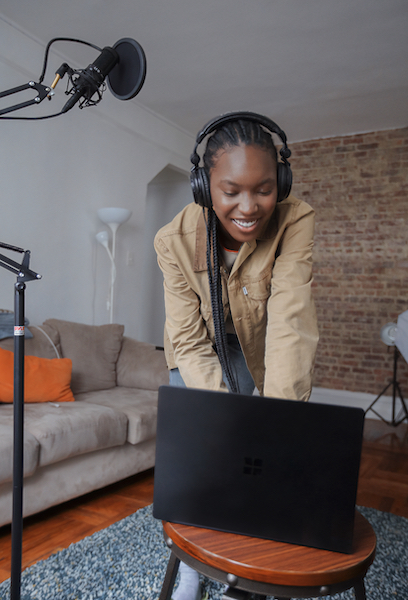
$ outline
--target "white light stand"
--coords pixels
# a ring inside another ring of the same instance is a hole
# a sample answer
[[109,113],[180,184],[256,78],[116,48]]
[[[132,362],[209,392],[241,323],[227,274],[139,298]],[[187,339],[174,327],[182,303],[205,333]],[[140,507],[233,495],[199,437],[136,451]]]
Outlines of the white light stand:
[[101,231],[96,236],[97,241],[106,248],[111,262],[111,271],[110,294],[108,304],[108,308],[110,312],[110,323],[113,323],[114,288],[116,276],[115,256],[116,244],[116,234],[118,227],[129,219],[132,214],[130,210],[124,208],[111,207],[107,208],[102,208],[97,211],[98,216],[100,220],[109,226],[112,232],[112,245],[110,250],[109,245],[109,235],[107,231]]
[[[390,322],[383,326],[380,333],[381,340],[388,346],[394,347],[393,372],[393,378],[370,405],[366,411],[366,415],[370,410],[375,414],[384,422],[395,427],[402,423],[404,420],[408,419],[408,409],[401,390],[397,377],[397,366],[399,357],[403,356],[408,363],[408,311],[399,315],[397,323]],[[392,390],[392,418],[389,422],[381,416],[373,407],[379,399],[391,386]],[[397,396],[401,404],[401,409],[398,415],[396,413],[396,406]]]

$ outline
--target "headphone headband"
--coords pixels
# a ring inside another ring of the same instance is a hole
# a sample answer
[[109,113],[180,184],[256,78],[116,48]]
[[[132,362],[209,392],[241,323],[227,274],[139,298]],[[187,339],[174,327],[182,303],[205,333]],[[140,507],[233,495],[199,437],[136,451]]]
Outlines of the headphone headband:
[[239,111],[224,114],[208,122],[197,135],[194,151],[192,156],[197,153],[197,148],[206,136],[215,131],[227,122],[238,120],[246,120],[259,123],[271,132],[279,136],[283,143],[283,147],[280,152],[281,155],[284,160],[290,157],[291,153],[290,149],[287,146],[287,137],[284,131],[273,121],[267,117],[253,112]]

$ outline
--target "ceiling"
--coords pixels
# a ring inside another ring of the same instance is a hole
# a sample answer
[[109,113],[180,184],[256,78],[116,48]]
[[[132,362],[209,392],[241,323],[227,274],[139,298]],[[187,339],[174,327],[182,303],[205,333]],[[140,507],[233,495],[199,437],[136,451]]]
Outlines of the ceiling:
[[[110,46],[123,37],[135,38],[142,46],[147,58],[147,77],[142,90],[132,102],[142,105],[194,135],[210,118],[232,110],[250,110],[267,115],[279,124],[293,141],[404,127],[408,125],[407,110],[408,84],[408,2],[404,0],[117,0],[34,0],[1,0],[0,16],[45,45],[52,37],[65,36],[80,38],[99,46]],[[64,44],[63,53],[84,68],[96,57],[95,51],[82,46]]]

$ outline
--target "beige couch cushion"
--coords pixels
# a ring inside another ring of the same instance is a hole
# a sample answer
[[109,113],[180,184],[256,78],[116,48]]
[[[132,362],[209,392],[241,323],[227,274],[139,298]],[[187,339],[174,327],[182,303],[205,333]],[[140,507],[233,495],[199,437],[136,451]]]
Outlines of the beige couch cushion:
[[[105,406],[98,406],[80,402],[71,402],[54,406],[50,403],[25,405],[24,427],[26,432],[35,438],[39,444],[39,457],[38,466],[42,466],[60,461],[70,457],[105,448],[122,445],[126,442],[128,420],[124,413]],[[1,405],[2,423],[12,419],[13,406],[9,405]]]
[[121,348],[124,329],[122,325],[114,324],[95,326],[54,319],[48,319],[43,323],[53,328],[59,333],[62,356],[72,359],[72,373],[71,388],[74,394],[92,391],[109,389],[116,386],[116,365]]
[[[8,414],[3,415],[3,408],[1,412],[0,435],[0,482],[3,483],[13,480],[13,417],[12,410],[7,410]],[[39,443],[27,430],[24,435],[24,477],[34,474],[37,467],[39,456]]]
[[136,389],[121,387],[107,391],[91,392],[77,396],[78,403],[93,403],[116,409],[126,414],[128,421],[127,441],[132,444],[136,444],[155,437],[156,433],[157,411],[157,401],[158,395],[157,391]]
[[160,385],[168,385],[169,381],[169,375],[163,350],[158,350],[154,345],[147,343],[134,340],[125,336],[123,339],[122,349],[117,364],[117,385],[119,386],[140,388],[144,390],[157,390]]

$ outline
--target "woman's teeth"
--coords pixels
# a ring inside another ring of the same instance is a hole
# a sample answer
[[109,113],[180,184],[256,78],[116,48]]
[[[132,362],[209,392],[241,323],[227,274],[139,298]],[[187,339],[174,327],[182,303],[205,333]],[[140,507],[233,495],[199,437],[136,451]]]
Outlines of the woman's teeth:
[[249,228],[253,226],[257,221],[257,220],[248,221],[244,221],[236,219],[233,219],[234,222],[238,225],[242,227]]

